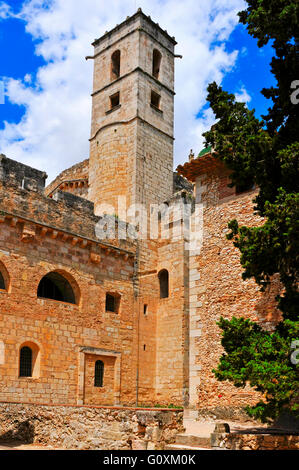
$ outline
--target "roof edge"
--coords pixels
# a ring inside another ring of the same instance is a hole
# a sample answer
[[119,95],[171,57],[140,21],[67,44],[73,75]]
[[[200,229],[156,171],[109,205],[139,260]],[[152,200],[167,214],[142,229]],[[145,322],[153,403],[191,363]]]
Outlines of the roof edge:
[[139,16],[141,16],[148,21],[153,25],[158,28],[161,33],[175,46],[177,42],[174,37],[170,36],[167,31],[162,29],[159,24],[153,21],[150,16],[145,15],[141,8],[138,8],[137,12],[131,16],[128,16],[123,22],[118,25],[115,26],[112,30],[108,31],[103,35],[99,38],[94,40],[95,41],[91,44],[94,46],[98,45],[101,42],[107,37],[117,31],[125,25],[129,23]]

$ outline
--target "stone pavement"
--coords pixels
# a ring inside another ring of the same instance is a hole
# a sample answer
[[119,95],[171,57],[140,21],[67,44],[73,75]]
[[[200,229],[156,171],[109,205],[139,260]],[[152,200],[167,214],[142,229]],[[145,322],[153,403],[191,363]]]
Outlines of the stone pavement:
[[[167,449],[172,450],[206,450],[211,449],[210,442],[210,436],[214,431],[216,423],[221,423],[223,420],[206,419],[202,418],[198,420],[198,411],[185,409],[184,412],[184,422],[185,432],[177,435],[175,443],[167,446]],[[249,430],[253,430],[256,432],[262,432],[265,426],[261,425],[255,428],[253,423],[239,423],[225,420],[226,423],[229,424],[231,432],[245,432]]]

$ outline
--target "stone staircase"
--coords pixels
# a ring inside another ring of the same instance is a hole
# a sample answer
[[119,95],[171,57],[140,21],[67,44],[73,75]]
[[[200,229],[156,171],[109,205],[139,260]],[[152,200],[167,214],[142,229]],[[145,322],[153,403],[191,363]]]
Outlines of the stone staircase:
[[184,422],[185,432],[177,435],[176,440],[174,444],[169,444],[167,447],[168,450],[211,450],[210,439],[210,434],[214,431],[215,423],[203,422],[196,421],[198,414],[197,410],[192,410],[184,409]]

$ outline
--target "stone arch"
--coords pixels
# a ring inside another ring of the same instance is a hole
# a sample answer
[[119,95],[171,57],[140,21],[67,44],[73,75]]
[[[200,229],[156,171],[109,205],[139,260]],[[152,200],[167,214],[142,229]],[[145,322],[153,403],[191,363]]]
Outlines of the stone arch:
[[158,275],[160,291],[160,298],[168,298],[169,296],[169,273],[167,269],[163,269],[159,271]]
[[50,272],[43,276],[39,283],[37,291],[37,297],[42,298],[47,298],[53,300],[74,304],[79,304],[80,300],[80,290],[78,285],[76,281],[71,274],[63,270],[55,270]]
[[115,80],[120,77],[120,64],[121,54],[120,50],[115,50],[111,56],[111,80]]
[[5,265],[4,264],[1,260],[0,263],[0,290],[3,290],[8,292],[10,288],[10,277]]
[[19,355],[18,353],[19,361],[19,376],[20,378],[24,377],[28,377],[37,378],[40,376],[40,348],[38,344],[34,342],[30,341],[24,341],[19,347]]
[[159,77],[161,67],[162,55],[158,49],[154,49],[153,51],[152,64],[152,74],[157,80]]

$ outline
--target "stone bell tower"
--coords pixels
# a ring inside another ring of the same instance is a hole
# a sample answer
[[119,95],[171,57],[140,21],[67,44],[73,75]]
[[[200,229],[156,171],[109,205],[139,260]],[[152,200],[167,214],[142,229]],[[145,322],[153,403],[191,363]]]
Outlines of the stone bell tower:
[[169,198],[173,191],[173,128],[174,106],[174,47],[177,42],[140,10],[94,42],[94,71],[92,101],[92,115],[90,145],[89,186],[89,199],[95,203],[95,212],[100,215],[103,211],[103,204],[108,204],[112,207],[106,213],[118,214],[118,197],[124,195],[127,207],[134,203],[148,205],[152,203],[161,203]]

